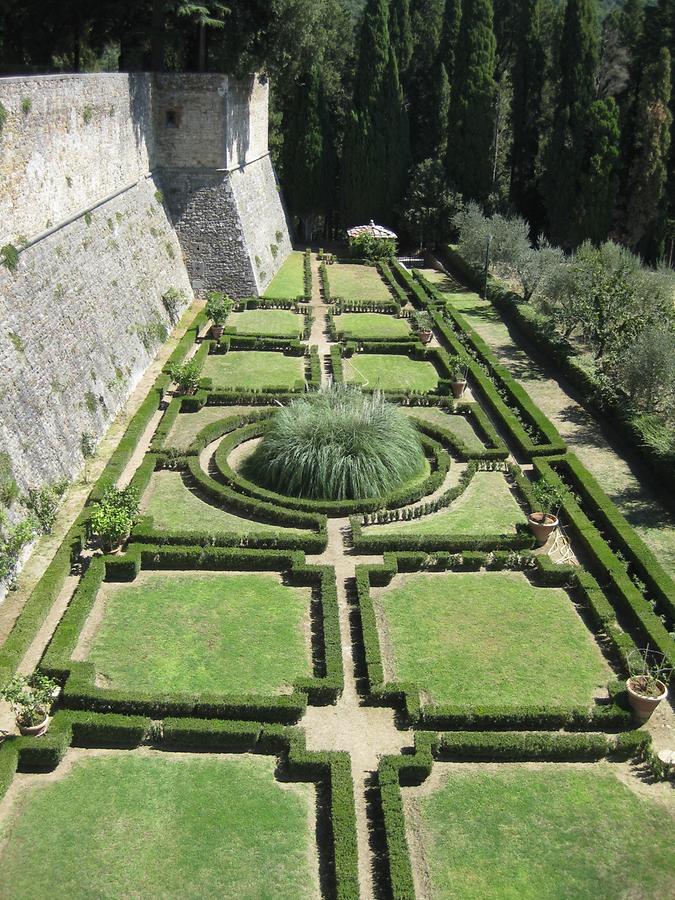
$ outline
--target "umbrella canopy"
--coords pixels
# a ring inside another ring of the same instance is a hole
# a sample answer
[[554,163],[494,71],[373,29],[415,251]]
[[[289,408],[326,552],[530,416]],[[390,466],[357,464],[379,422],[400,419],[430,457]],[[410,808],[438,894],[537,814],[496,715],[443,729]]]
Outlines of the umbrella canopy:
[[372,219],[369,224],[356,226],[347,231],[349,238],[355,238],[363,234],[368,234],[375,238],[382,239],[397,239],[397,234],[380,225],[376,225]]

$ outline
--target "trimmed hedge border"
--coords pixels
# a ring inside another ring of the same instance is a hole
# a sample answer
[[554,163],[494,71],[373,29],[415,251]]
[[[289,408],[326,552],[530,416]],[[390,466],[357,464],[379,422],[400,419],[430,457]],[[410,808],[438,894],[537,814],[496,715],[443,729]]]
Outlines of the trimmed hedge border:
[[[123,556],[94,558],[80,583],[66,612],[57,627],[40,666],[41,670],[64,683],[63,702],[67,707],[137,714],[160,718],[166,715],[289,722],[297,720],[303,713],[308,702],[323,704],[335,702],[344,687],[336,590],[334,570],[330,567],[304,565],[304,554],[295,551],[275,552],[259,550],[192,547],[165,547],[131,544]],[[95,671],[92,662],[74,662],[71,657],[103,581],[133,581],[140,570],[176,569],[190,571],[284,571],[290,584],[315,586],[319,593],[321,609],[322,674],[300,679],[295,683],[291,694],[273,695],[170,695],[102,689],[95,686]]]
[[[407,554],[399,568],[399,554],[388,553],[382,565],[356,567],[356,589],[361,621],[362,635],[369,693],[375,702],[396,705],[403,709],[407,719],[413,726],[433,729],[556,730],[580,731],[593,730],[623,730],[630,726],[631,716],[627,709],[617,703],[621,686],[612,686],[609,704],[596,703],[593,709],[573,706],[567,707],[527,706],[506,710],[501,707],[421,704],[419,684],[385,680],[376,615],[370,592],[370,586],[386,586],[398,572],[428,571],[431,562],[423,555]],[[482,567],[502,569],[531,570],[543,586],[567,586],[575,576],[577,570],[539,562],[540,558],[527,554],[521,557],[502,550],[493,554],[463,551],[459,554],[438,556],[433,560],[436,570],[476,571]]]
[[323,785],[329,798],[325,816],[326,851],[332,883],[332,893],[339,900],[358,900],[358,857],[353,785],[349,755],[343,752],[316,752],[306,750],[304,734],[297,729],[257,722],[167,718],[157,725],[148,717],[122,715],[74,710],[59,710],[54,716],[47,734],[39,738],[12,737],[0,744],[0,800],[4,795],[17,772],[37,772],[54,771],[70,747],[133,749],[147,743],[159,750],[201,753],[255,753],[280,756],[291,780],[316,782]]

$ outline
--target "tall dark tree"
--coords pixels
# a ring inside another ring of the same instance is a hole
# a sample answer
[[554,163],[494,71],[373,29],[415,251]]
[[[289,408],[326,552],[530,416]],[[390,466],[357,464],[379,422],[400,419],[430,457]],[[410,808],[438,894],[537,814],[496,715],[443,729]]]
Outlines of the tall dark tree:
[[493,15],[492,0],[464,0],[457,49],[454,78],[451,84],[451,96],[448,135],[447,168],[452,186],[468,199],[485,200],[493,187],[493,152],[496,87],[494,78],[496,55],[496,44],[493,28]]
[[394,50],[399,71],[399,77],[402,83],[406,82],[413,51],[413,41],[409,0],[390,0],[389,22],[390,42]]
[[598,57],[598,26],[595,3],[591,0],[568,0],[559,54],[560,79],[556,100],[552,136],[546,153],[546,176],[544,182],[549,234],[554,243],[564,246],[574,246],[585,238],[582,228],[584,198],[581,193],[581,180],[588,162],[588,124],[589,111],[595,99],[595,81]]
[[283,145],[284,167],[284,189],[287,203],[291,213],[299,217],[302,223],[303,239],[310,240],[317,216],[327,216],[333,208],[335,199],[336,163],[333,133],[329,116],[320,67],[314,66],[305,78],[299,80],[291,100],[290,108],[284,116],[286,126]]
[[618,184],[618,165],[620,136],[618,107],[613,97],[594,101],[588,111],[587,122],[587,144],[586,151],[587,159],[580,176],[580,199],[579,233],[596,244],[606,241],[611,226],[617,198]]
[[463,0],[445,0],[444,12],[443,16],[440,48],[441,58],[451,85],[455,76],[458,44],[462,19]]
[[413,42],[413,53],[407,80],[407,91],[410,125],[411,155],[416,163],[428,158],[436,158],[444,153],[443,146],[447,138],[447,118],[449,98],[449,81],[441,46],[444,24],[445,0],[413,0],[411,11]]
[[517,38],[513,76],[511,181],[510,186],[511,198],[519,213],[538,230],[542,216],[542,205],[537,186],[537,165],[541,139],[543,94],[546,60],[540,34],[540,0],[519,0]]
[[347,117],[343,145],[341,179],[341,218],[343,224],[348,225],[376,218],[386,223],[392,221],[394,210],[403,193],[409,158],[409,143],[408,122],[395,54],[389,39],[387,0],[368,0],[361,29],[359,57],[352,108]]
[[630,245],[640,250],[651,259],[658,257],[662,251],[667,207],[666,194],[670,149],[672,117],[669,108],[671,93],[670,75],[671,63],[669,50],[664,46],[654,63],[644,70],[636,111],[635,153],[629,175],[627,187],[628,196],[625,220],[626,238]]

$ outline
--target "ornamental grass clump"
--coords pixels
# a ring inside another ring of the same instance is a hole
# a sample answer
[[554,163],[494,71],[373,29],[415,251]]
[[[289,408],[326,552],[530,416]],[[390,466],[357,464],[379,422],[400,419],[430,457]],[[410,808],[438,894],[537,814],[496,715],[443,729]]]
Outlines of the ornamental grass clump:
[[250,478],[271,489],[297,497],[326,500],[358,499],[385,495],[425,471],[425,457],[418,431],[399,408],[385,401],[381,394],[365,395],[355,388],[339,385],[298,399],[277,412],[257,449],[247,462],[246,473]]

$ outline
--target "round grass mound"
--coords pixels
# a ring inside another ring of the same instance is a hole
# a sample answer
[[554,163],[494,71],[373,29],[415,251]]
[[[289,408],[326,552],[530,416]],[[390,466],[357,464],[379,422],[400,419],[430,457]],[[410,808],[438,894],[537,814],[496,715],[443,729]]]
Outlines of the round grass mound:
[[387,402],[381,394],[367,395],[352,387],[334,386],[295,400],[275,414],[261,442],[246,463],[246,476],[271,490],[301,498],[328,500],[362,499],[387,494],[423,473],[427,465],[418,432],[408,417],[397,407]]

